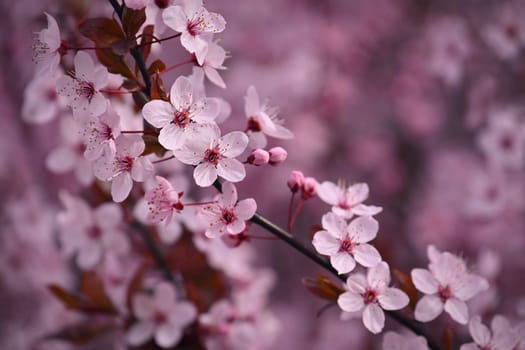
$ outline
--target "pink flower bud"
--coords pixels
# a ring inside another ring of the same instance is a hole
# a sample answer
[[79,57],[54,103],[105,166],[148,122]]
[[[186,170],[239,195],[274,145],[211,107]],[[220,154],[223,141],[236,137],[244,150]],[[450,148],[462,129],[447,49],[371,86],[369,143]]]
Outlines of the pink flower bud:
[[275,166],[285,161],[287,157],[287,152],[284,148],[280,147],[274,147],[269,150],[269,157],[270,155],[269,163],[270,165]]
[[291,191],[294,193],[298,191],[302,188],[304,181],[304,176],[302,172],[297,170],[293,170],[295,171],[292,171],[288,179],[287,184]]
[[263,149],[256,149],[252,151],[247,160],[247,163],[257,166],[268,164],[269,161],[271,156],[269,152]]
[[306,177],[303,183],[301,197],[306,200],[316,195],[316,191],[317,183],[316,179],[312,177]]

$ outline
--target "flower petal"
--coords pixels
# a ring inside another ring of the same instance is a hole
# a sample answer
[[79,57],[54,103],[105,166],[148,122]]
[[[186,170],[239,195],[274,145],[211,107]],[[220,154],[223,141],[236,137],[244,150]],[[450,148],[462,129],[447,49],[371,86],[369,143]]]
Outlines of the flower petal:
[[126,337],[128,343],[133,346],[138,346],[144,344],[149,339],[153,336],[154,326],[152,322],[138,322],[140,323],[133,324],[127,332]]
[[156,329],[155,334],[155,342],[162,348],[172,348],[176,344],[177,344],[182,337],[182,330],[177,327],[170,324],[163,324]]
[[193,101],[193,87],[191,82],[188,78],[183,76],[179,76],[174,83],[171,88],[170,93],[170,100],[177,111],[184,111],[189,108]]
[[203,187],[210,187],[217,178],[217,170],[215,166],[209,163],[200,163],[194,170],[193,176],[195,181],[198,186]]
[[326,231],[319,231],[314,235],[312,243],[317,252],[323,255],[331,256],[335,254],[339,251],[341,244],[340,240],[336,239],[333,235]]
[[257,205],[255,200],[251,198],[247,198],[238,202],[234,209],[234,212],[237,217],[242,220],[248,220],[253,217],[257,209]]
[[375,238],[378,232],[379,228],[378,221],[371,217],[356,217],[348,226],[348,232],[350,236],[354,242],[363,243],[369,242]]
[[440,298],[434,295],[426,295],[420,299],[416,305],[415,312],[415,319],[421,322],[428,322],[434,320],[443,310],[443,304]]
[[378,299],[379,303],[383,309],[388,310],[398,310],[403,308],[407,306],[409,302],[409,298],[404,292],[399,289],[395,288],[387,288],[378,295]]
[[482,324],[480,316],[474,316],[469,323],[469,330],[472,337],[475,342],[482,347],[487,346],[491,339],[491,335],[489,329],[483,324]]
[[345,220],[337,215],[330,212],[322,216],[322,225],[324,229],[330,233],[333,237],[342,239],[345,235],[347,226]]
[[417,289],[422,292],[426,294],[433,294],[437,293],[439,287],[439,283],[429,271],[425,269],[416,268],[411,271],[411,277],[414,284]]
[[447,313],[456,321],[461,324],[467,325],[468,320],[468,309],[467,304],[463,301],[458,299],[452,298],[445,302],[444,308]]
[[162,128],[169,124],[173,120],[174,116],[174,110],[173,106],[169,103],[165,101],[159,100],[152,100],[143,106],[142,113],[147,122],[157,128]]
[[341,309],[348,312],[353,312],[360,311],[364,306],[364,302],[362,296],[358,294],[350,292],[345,292],[340,294],[337,301],[338,304]]
[[129,172],[123,172],[115,177],[112,182],[111,187],[111,192],[112,198],[114,202],[119,203],[125,200],[128,196],[132,189],[133,183],[131,176]]
[[385,316],[383,310],[376,304],[368,304],[365,308],[363,312],[363,322],[366,328],[371,332],[375,334],[379,333],[383,330],[385,322]]
[[229,158],[233,158],[239,156],[246,148],[248,144],[249,140],[247,136],[244,132],[236,131],[227,134],[221,137],[218,142],[219,143],[220,153],[224,156]]
[[369,244],[358,244],[353,250],[353,254],[356,261],[360,264],[365,267],[373,267],[380,263],[382,260],[380,253],[378,252],[376,248]]
[[246,176],[246,171],[244,165],[236,159],[230,159],[226,158],[221,160],[217,165],[217,171],[218,175],[228,181],[233,182],[239,182],[243,180]]
[[354,269],[356,264],[354,259],[349,253],[345,252],[337,252],[337,253],[331,256],[330,258],[330,262],[331,264],[337,271],[340,274],[348,273]]

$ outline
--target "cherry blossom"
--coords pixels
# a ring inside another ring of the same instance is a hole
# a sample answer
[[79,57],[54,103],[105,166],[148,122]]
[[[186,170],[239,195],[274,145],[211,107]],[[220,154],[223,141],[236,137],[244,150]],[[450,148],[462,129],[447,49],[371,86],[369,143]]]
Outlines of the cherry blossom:
[[97,160],[94,164],[94,172],[96,177],[104,181],[112,181],[111,186],[111,193],[112,197],[115,202],[122,202],[128,197],[133,185],[133,181],[142,182],[153,174],[153,167],[151,163],[147,158],[140,156],[146,147],[141,137],[137,135],[127,136],[121,135],[115,140],[116,150],[116,155],[105,155]]
[[27,86],[24,92],[24,103],[22,109],[22,117],[25,122],[33,124],[44,124],[54,119],[63,109],[66,105],[58,95],[56,91],[56,87],[57,75],[36,75],[33,79]]
[[476,350],[480,349],[487,350],[511,350],[515,349],[518,342],[518,337],[508,320],[504,317],[497,314],[492,320],[491,324],[492,332],[481,322],[481,318],[478,316],[473,317],[469,322],[469,330],[474,342],[462,345],[460,350]]
[[357,183],[346,187],[342,182],[337,185],[328,181],[326,181],[316,187],[317,194],[321,200],[328,204],[332,205],[332,212],[346,219],[351,219],[354,215],[365,216],[372,216],[381,212],[383,208],[376,206],[370,206],[362,204],[368,197],[369,193],[369,186],[365,183]]
[[502,6],[494,22],[483,27],[482,35],[485,40],[499,58],[505,60],[511,60],[517,58],[521,49],[525,44],[525,26],[521,19],[523,15],[523,8],[518,8],[511,3],[508,3]]
[[196,319],[197,311],[194,305],[187,301],[178,301],[174,287],[170,284],[166,282],[160,282],[155,287],[152,295],[141,293],[137,294],[133,297],[132,306],[133,313],[138,320],[130,327],[126,335],[128,343],[133,346],[138,346],[146,343],[149,339],[153,337],[158,345],[163,348],[171,348],[179,342],[183,335],[183,330]]
[[182,33],[181,38],[181,43],[183,47],[191,53],[195,54],[199,65],[202,65],[205,57],[209,48],[209,42],[202,36],[221,32],[225,29],[226,22],[222,16],[216,13],[208,12],[203,6],[202,0],[185,0],[182,6],[170,6],[163,11],[162,16],[164,23],[169,27],[178,32]]
[[270,160],[270,156],[269,152],[263,149],[254,149],[250,154],[247,159],[246,162],[253,165],[258,166],[268,164]]
[[264,148],[267,143],[266,135],[279,139],[289,139],[293,138],[293,133],[282,125],[283,124],[283,120],[277,118],[278,111],[279,111],[277,107],[270,107],[267,103],[261,104],[257,92],[253,86],[250,86],[245,97],[245,114],[248,119],[248,134],[250,138],[250,143],[253,148]]
[[248,143],[248,137],[243,132],[235,131],[220,137],[220,130],[218,126],[211,124],[201,125],[199,130],[195,133],[195,137],[181,149],[173,152],[176,158],[185,164],[196,165],[193,175],[195,181],[198,186],[205,187],[211,186],[218,176],[219,176],[230,182],[238,182],[243,180],[246,175],[245,169],[242,163],[233,158],[239,156],[245,149]]
[[222,88],[226,88],[226,84],[220,75],[219,76],[218,70],[223,70],[227,68],[223,64],[226,58],[226,51],[219,45],[214,41],[210,41],[208,44],[208,50],[205,56],[201,65],[204,71],[207,78],[214,84]]
[[106,68],[100,65],[95,65],[91,57],[85,52],[79,50],[74,59],[75,71],[58,79],[57,84],[57,93],[67,98],[69,106],[72,108],[74,117],[81,118],[91,116],[95,117],[100,115],[105,112],[107,106],[105,98],[99,90],[103,88],[107,85],[109,76]]
[[330,262],[340,275],[351,271],[356,267],[356,261],[360,264],[366,267],[372,267],[376,265],[381,261],[381,257],[378,251],[371,245],[366,243],[376,238],[379,227],[378,222],[374,219],[370,217],[360,217],[347,224],[344,219],[331,212],[323,215],[322,222],[324,230],[317,232],[314,236],[312,243],[319,254],[330,256]]
[[425,338],[421,336],[417,336],[412,334],[401,334],[391,331],[386,332],[383,338],[382,347],[383,350],[427,350],[429,349]]
[[467,301],[488,288],[488,282],[483,278],[468,272],[465,262],[460,258],[448,252],[441,253],[433,246],[429,246],[427,252],[430,262],[428,270],[419,268],[411,270],[411,276],[414,284],[417,289],[425,294],[416,304],[415,315],[416,320],[423,322],[428,322],[433,320],[444,310],[457,322],[463,324],[467,324],[468,320],[468,310]]
[[168,180],[160,176],[155,176],[157,186],[152,189],[147,191],[144,198],[147,200],[148,208],[148,214],[147,219],[149,222],[158,223],[164,221],[165,225],[169,224],[174,213],[180,213],[184,207],[180,199],[182,194],[176,191]]
[[401,290],[396,288],[388,287],[390,283],[390,270],[388,264],[384,262],[380,262],[376,266],[369,269],[366,277],[361,274],[354,274],[348,277],[346,285],[349,290],[339,295],[337,302],[340,308],[347,312],[358,312],[362,311],[363,322],[366,328],[372,333],[377,334],[381,332],[384,327],[385,317],[383,310],[398,310],[403,308],[409,304],[409,297]]
[[503,166],[512,169],[520,169],[523,167],[525,152],[525,125],[518,120],[517,110],[513,108],[500,108],[492,112],[488,121],[488,127],[480,133],[478,141],[481,148],[487,156],[490,163]]
[[199,124],[212,123],[219,113],[219,106],[215,99],[207,98],[195,99],[192,83],[188,78],[181,76],[174,83],[171,88],[170,95],[170,99],[171,103],[160,100],[153,100],[144,105],[142,112],[146,120],[156,128],[161,128],[159,136],[159,143],[167,149],[172,150],[181,148],[189,138],[194,137],[193,133],[198,132],[199,128],[193,128],[194,124]]
[[231,183],[225,182],[222,189],[223,193],[217,196],[215,203],[210,204],[203,206],[201,213],[206,225],[205,236],[212,238],[220,237],[226,233],[231,234],[239,234],[245,229],[246,225],[245,221],[249,220],[255,213],[257,206],[255,200],[251,198],[245,199],[237,202],[238,197],[236,187]]
[[154,33],[157,37],[158,34],[163,34],[167,28],[162,19],[162,12],[170,6],[174,5],[175,0],[148,0],[145,12],[146,12],[146,24],[150,24],[154,25]]
[[83,155],[89,160],[93,162],[105,154],[109,156],[114,156],[116,152],[115,140],[120,134],[120,118],[111,107],[108,101],[108,106],[106,112],[99,117],[88,117],[83,123],[83,129],[82,133],[86,141],[86,149]]
[[119,254],[125,254],[129,249],[129,243],[124,233],[120,227],[123,217],[120,207],[113,203],[105,203],[92,210],[88,204],[80,198],[74,197],[66,192],[60,192],[60,198],[66,210],[58,214],[57,218],[61,231],[61,239],[64,251],[66,255],[71,255],[76,253],[76,262],[81,269],[88,270],[92,269],[96,264],[100,262],[105,251],[112,251]]
[[60,53],[59,51],[61,44],[60,32],[56,21],[52,16],[45,12],[48,24],[48,28],[36,33],[33,46],[34,53],[33,60],[36,64],[36,75],[49,75],[55,72],[60,62]]

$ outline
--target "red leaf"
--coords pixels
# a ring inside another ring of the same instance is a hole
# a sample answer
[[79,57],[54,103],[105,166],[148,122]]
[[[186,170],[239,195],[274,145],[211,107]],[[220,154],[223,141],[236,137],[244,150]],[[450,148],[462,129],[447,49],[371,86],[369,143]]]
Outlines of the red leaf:
[[316,279],[308,278],[303,278],[302,281],[303,285],[314,295],[326,300],[333,301],[337,301],[338,296],[344,292],[343,288],[337,284],[331,281],[327,276],[323,275],[317,275]]
[[148,73],[150,73],[150,75],[157,73],[159,73],[165,69],[166,67],[165,63],[162,60],[158,59],[152,63],[148,69]]
[[78,28],[81,34],[88,38],[94,42],[98,45],[108,47],[112,45],[115,42],[126,39],[126,37],[119,24],[115,19],[105,18],[92,18],[86,20],[81,23]]
[[146,25],[142,31],[142,35],[139,47],[138,46],[139,50],[143,58],[145,62],[149,56],[151,50],[152,40],[154,38],[153,34],[154,30],[154,26],[152,25]]
[[90,303],[82,297],[72,294],[62,288],[62,287],[52,284],[47,287],[62,303],[67,309],[82,310],[90,307]]
[[97,337],[117,328],[114,324],[102,324],[99,322],[90,322],[84,321],[78,323],[67,326],[57,332],[49,334],[44,337],[46,339],[56,339],[61,340],[77,345],[83,345],[88,343],[92,341]]
[[165,87],[162,79],[160,75],[161,74],[156,73],[151,75],[152,88],[151,89],[151,98],[154,99],[159,99],[163,100],[168,101],[168,99]]
[[108,313],[115,313],[117,312],[110,299],[106,294],[104,285],[102,280],[96,272],[84,272],[81,278],[81,289],[84,295],[86,295],[93,303],[101,309],[106,309]]
[[132,80],[136,81],[137,79],[134,73],[133,73],[125,62],[123,56],[115,54],[112,49],[97,49],[96,51],[97,57],[101,63],[107,68],[109,72],[121,75]]
[[127,7],[124,7],[123,11],[122,20],[123,29],[129,39],[133,38],[134,40],[136,34],[146,19],[145,8],[138,10],[134,10]]

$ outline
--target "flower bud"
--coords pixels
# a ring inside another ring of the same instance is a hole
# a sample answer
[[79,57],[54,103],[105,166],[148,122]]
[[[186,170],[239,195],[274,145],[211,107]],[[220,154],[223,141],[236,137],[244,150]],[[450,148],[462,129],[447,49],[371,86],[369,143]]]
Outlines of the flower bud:
[[304,176],[302,172],[297,170],[293,170],[295,171],[292,171],[288,179],[287,184],[291,191],[294,193],[298,191],[302,188],[304,181]]
[[316,188],[318,183],[317,182],[315,178],[311,177],[306,177],[304,180],[302,188],[301,197],[306,200],[316,195]]
[[263,149],[256,149],[252,151],[247,160],[247,163],[257,166],[268,164],[269,160],[270,162],[270,157],[271,157],[269,152]]
[[268,151],[269,153],[269,158],[270,156],[269,163],[270,165],[275,166],[285,161],[287,157],[287,152],[284,148],[280,147],[273,147]]

